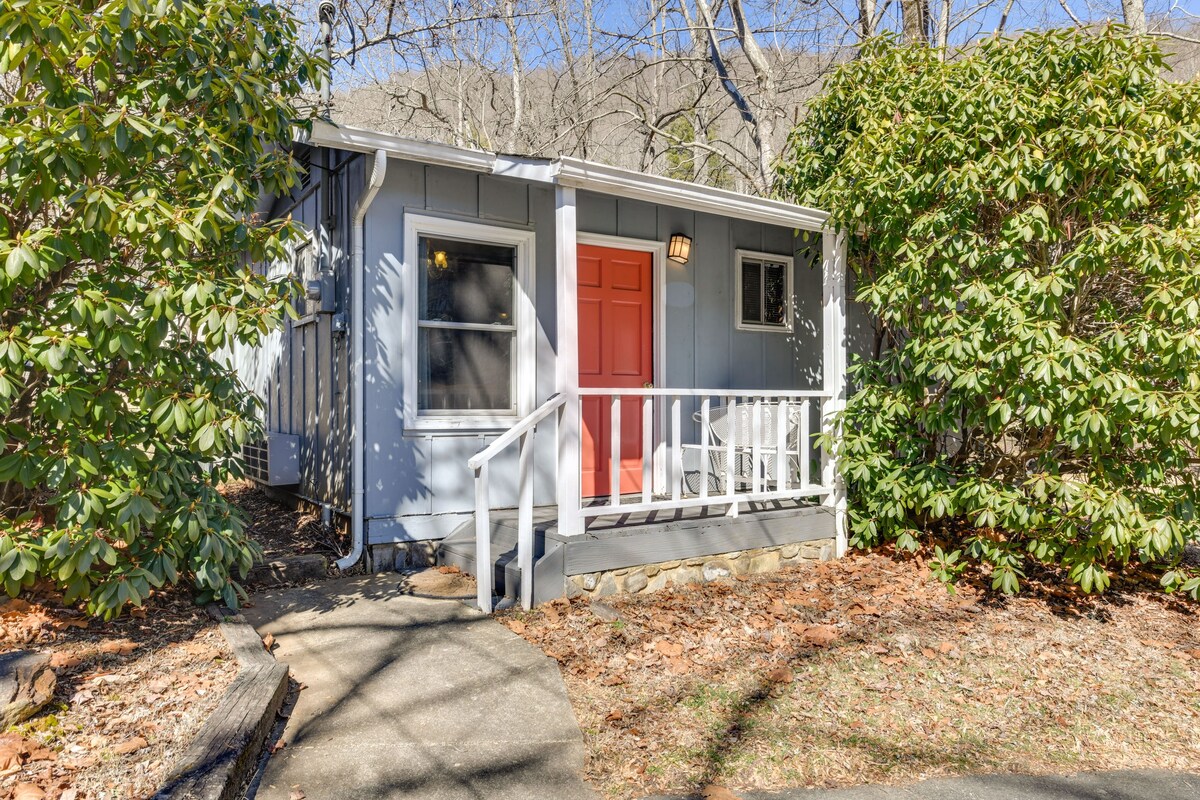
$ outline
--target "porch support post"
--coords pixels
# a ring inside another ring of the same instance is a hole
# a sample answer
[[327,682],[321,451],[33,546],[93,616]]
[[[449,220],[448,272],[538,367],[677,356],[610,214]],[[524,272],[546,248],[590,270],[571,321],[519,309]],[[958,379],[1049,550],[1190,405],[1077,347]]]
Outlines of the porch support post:
[[828,447],[822,451],[821,477],[822,485],[830,489],[823,499],[823,505],[830,509],[835,516],[836,556],[843,556],[848,546],[846,491],[844,481],[838,469],[838,451],[840,447],[840,431],[835,430],[834,416],[845,407],[846,393],[846,245],[844,233],[826,228],[822,233],[823,317],[823,389],[828,398],[824,401],[821,418],[822,433],[834,434],[832,451]]
[[558,531],[566,535],[583,533],[583,521],[580,513],[581,427],[581,400],[579,394],[579,361],[576,189],[560,185],[556,189],[555,229],[557,248],[556,292],[556,326],[557,330],[556,389],[565,399],[558,418],[557,464]]

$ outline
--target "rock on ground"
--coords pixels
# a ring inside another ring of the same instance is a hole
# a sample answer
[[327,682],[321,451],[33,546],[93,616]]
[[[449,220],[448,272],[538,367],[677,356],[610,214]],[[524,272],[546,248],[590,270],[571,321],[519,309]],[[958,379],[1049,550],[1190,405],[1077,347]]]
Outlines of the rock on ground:
[[23,721],[34,715],[52,699],[56,683],[56,676],[50,665],[50,655],[21,650],[0,655],[0,730]]

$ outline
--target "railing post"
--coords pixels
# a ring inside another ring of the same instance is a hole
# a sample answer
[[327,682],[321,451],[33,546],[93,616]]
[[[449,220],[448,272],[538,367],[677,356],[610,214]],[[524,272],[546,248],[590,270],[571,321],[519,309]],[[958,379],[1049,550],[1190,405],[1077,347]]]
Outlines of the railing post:
[[700,499],[707,499],[708,493],[711,435],[710,427],[711,417],[711,398],[705,394],[701,402],[701,445],[699,491]]
[[789,408],[787,397],[781,397],[774,412],[776,423],[776,471],[775,478],[777,491],[786,491],[790,483],[788,475],[789,469],[787,449],[788,433],[790,429]]
[[727,398],[727,411],[728,429],[726,441],[726,477],[726,493],[729,504],[726,516],[733,517],[738,517],[738,502],[736,498],[736,493],[735,444],[737,425],[737,397],[732,395]]
[[673,501],[678,501],[681,496],[682,472],[682,460],[681,409],[681,401],[679,395],[673,395],[671,401],[671,486],[671,496]]
[[579,391],[578,355],[579,351],[578,310],[576,193],[574,187],[556,186],[555,231],[557,250],[556,317],[557,321],[556,386],[565,399],[558,421],[556,500],[558,505],[558,531],[568,535],[582,532],[580,459],[582,418]]
[[621,413],[622,396],[615,391],[611,397],[610,416],[610,503],[615,506],[621,505]]
[[653,407],[654,399],[652,395],[646,395],[642,401],[642,503],[651,503],[653,496],[653,462],[654,442]]
[[763,404],[761,396],[756,396],[753,402],[751,424],[751,449],[752,457],[751,492],[757,494],[761,489],[760,477],[763,463],[762,454],[762,412]]
[[810,410],[810,400],[806,398],[801,401],[798,428],[798,441],[797,446],[800,471],[800,489],[807,489],[811,482],[811,433]]
[[490,614],[493,609],[492,602],[494,565],[491,560],[490,523],[490,507],[488,477],[488,465],[485,461],[475,472],[475,517],[476,551],[477,603],[481,611]]
[[822,503],[834,513],[836,535],[834,548],[839,557],[845,553],[847,546],[847,503],[844,482],[838,469],[839,433],[835,421],[845,402],[846,351],[845,347],[846,285],[845,238],[843,232],[827,229],[822,232],[823,320],[823,381],[826,397],[822,402],[821,417],[823,433],[828,437],[829,446],[822,450],[822,483],[827,492]]
[[530,430],[522,434],[519,441],[518,462],[518,528],[517,559],[520,572],[521,602],[525,610],[532,608],[534,575],[533,566],[533,551],[534,547],[533,522],[534,491],[532,463],[534,431]]

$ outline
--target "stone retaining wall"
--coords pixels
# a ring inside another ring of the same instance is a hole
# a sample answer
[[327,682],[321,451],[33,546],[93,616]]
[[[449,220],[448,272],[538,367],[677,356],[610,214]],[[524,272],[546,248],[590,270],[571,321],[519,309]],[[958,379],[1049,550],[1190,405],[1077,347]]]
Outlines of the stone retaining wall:
[[792,544],[664,562],[609,571],[566,576],[567,596],[601,597],[619,593],[642,593],[655,591],[666,586],[708,582],[730,576],[769,573],[782,567],[807,562],[832,560],[835,550],[834,538],[827,538]]

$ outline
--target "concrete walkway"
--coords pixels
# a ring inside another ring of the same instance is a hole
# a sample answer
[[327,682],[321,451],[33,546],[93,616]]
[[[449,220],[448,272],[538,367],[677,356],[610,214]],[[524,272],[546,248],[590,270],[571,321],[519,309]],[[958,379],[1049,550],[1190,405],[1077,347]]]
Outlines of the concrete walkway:
[[[809,790],[801,789],[779,792],[748,792],[735,794],[741,800],[1200,800],[1200,775],[1160,770],[1141,770],[1086,773],[1064,776],[994,775],[933,779],[903,787],[863,787],[833,790]],[[676,800],[675,797],[646,798],[646,800]]]
[[583,742],[556,663],[500,625],[457,601],[424,599],[400,594],[398,574],[379,574],[254,595],[244,614],[262,635],[272,633],[278,643],[277,658],[288,663],[296,680],[306,685],[285,727],[284,746],[268,760],[256,797],[260,800],[290,800],[298,789],[307,800],[371,800],[402,797],[408,800],[595,800],[596,795],[580,778],[584,759]]

